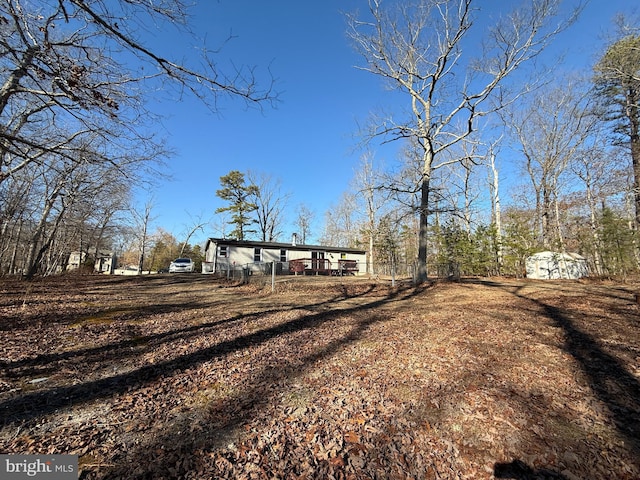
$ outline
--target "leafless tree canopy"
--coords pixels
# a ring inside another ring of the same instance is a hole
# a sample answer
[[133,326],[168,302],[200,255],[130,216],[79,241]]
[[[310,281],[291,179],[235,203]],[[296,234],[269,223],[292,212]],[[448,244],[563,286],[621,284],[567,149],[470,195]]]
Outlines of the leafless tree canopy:
[[505,110],[502,115],[506,129],[512,134],[518,149],[522,153],[524,168],[531,182],[535,196],[537,233],[540,235],[541,243],[546,249],[559,248],[564,245],[557,212],[558,201],[562,188],[562,180],[572,162],[584,155],[585,141],[594,135],[598,120],[593,113],[590,88],[575,80],[568,80],[539,90],[530,97],[527,105]]
[[[188,2],[180,0],[124,0],[115,2],[102,0],[0,0],[0,192],[13,191],[11,201],[0,201],[0,226],[5,235],[23,230],[12,205],[19,200],[34,205],[32,211],[22,211],[36,226],[31,239],[34,256],[63,222],[63,212],[69,212],[71,192],[78,192],[77,182],[91,182],[97,187],[108,177],[114,182],[103,188],[119,189],[116,185],[131,187],[149,167],[167,155],[155,123],[157,119],[149,108],[149,100],[159,93],[173,96],[177,102],[185,95],[195,96],[215,111],[222,96],[228,96],[258,106],[275,100],[270,74],[259,86],[255,69],[219,63],[219,52],[200,47],[200,57],[177,60],[156,50],[153,46],[154,33],[169,34],[195,40],[189,29]],[[62,215],[60,222],[54,221],[54,213]],[[48,195],[38,195],[38,191],[47,191]]]
[[522,89],[508,90],[504,80],[539,54],[556,34],[568,26],[575,16],[563,21],[556,21],[558,0],[535,0],[515,9],[498,19],[484,32],[475,23],[482,13],[481,3],[474,0],[421,0],[386,4],[381,0],[369,0],[369,14],[361,16],[349,15],[350,35],[356,49],[364,59],[362,69],[382,78],[388,87],[405,95],[408,108],[400,113],[374,118],[369,136],[387,141],[409,139],[417,146],[421,159],[421,176],[416,189],[421,192],[420,208],[421,225],[417,280],[426,280],[427,222],[429,211],[430,182],[433,169],[457,160],[443,154],[472,134],[478,118],[494,112],[515,99]]
[[145,108],[146,92],[174,88],[177,95],[188,91],[215,109],[220,95],[230,95],[254,104],[275,99],[268,80],[264,89],[258,87],[253,68],[240,68],[225,73],[217,66],[214,52],[202,50],[202,55],[193,66],[170,59],[155,51],[141,40],[141,32],[164,27],[188,34],[186,3],[179,0],[155,2],[144,0],[126,0],[118,2],[67,0],[36,2],[20,0],[3,0],[0,4],[0,82],[0,145],[3,160],[0,181],[22,168],[27,163],[52,154],[75,158],[74,141],[97,133],[112,141],[124,137],[137,140],[150,139],[142,121],[149,117]]

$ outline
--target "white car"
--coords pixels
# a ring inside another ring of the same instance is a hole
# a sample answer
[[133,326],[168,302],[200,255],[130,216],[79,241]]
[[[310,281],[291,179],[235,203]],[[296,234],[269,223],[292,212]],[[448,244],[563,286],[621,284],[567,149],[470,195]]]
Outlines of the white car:
[[179,258],[170,263],[169,269],[169,273],[191,273],[195,271],[195,265],[190,258]]

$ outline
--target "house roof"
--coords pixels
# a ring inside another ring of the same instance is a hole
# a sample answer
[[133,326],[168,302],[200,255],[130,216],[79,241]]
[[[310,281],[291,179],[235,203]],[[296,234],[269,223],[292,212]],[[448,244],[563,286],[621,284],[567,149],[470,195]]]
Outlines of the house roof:
[[304,251],[316,250],[318,251],[344,253],[365,254],[366,250],[351,248],[320,245],[304,245],[288,243],[274,242],[267,242],[246,240],[222,239],[218,238],[209,238],[205,247],[207,250],[209,243],[214,243],[222,245],[261,248],[282,249]]

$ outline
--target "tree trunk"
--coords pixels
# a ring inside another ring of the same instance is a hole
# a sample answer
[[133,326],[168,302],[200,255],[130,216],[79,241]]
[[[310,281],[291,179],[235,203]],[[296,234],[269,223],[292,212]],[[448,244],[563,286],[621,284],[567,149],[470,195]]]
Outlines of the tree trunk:
[[416,277],[416,283],[422,283],[426,282],[428,276],[427,265],[428,241],[428,225],[430,182],[430,174],[424,173],[421,185],[420,217],[418,247],[418,257]]
[[492,177],[491,187],[492,195],[492,206],[493,222],[495,227],[496,233],[495,235],[496,247],[497,274],[501,276],[503,264],[503,255],[501,215],[501,207],[499,191],[499,174],[495,164],[495,154],[491,153],[490,158],[490,165]]
[[60,185],[56,187],[53,193],[45,202],[45,207],[41,215],[40,220],[33,234],[30,239],[27,259],[25,267],[27,271],[26,274],[27,279],[31,279],[35,274],[37,270],[37,262],[43,251],[38,252],[38,245],[42,239],[47,220],[62,187]]
[[[58,230],[60,224],[64,216],[65,206],[62,206],[60,211],[47,237],[40,247],[41,248],[37,249],[37,243],[41,238],[44,232],[44,226],[51,208],[47,209],[41,220],[41,224],[38,229],[36,234],[32,237],[32,241],[30,245],[29,260],[27,263],[27,270],[26,279],[32,279],[36,272],[44,254],[47,252]],[[53,200],[50,206],[53,207]]]
[[150,211],[148,204],[145,211],[141,241],[139,257],[138,264],[138,275],[141,275],[143,271],[145,257],[146,251],[147,233]]
[[551,194],[550,189],[545,185],[543,187],[541,211],[542,240],[543,247],[547,250],[551,250],[552,248],[551,243],[553,226],[551,219]]
[[635,211],[634,224],[635,236],[634,234],[636,264],[640,265],[640,243],[637,236],[640,231],[640,110],[638,106],[640,101],[640,91],[634,86],[629,86],[626,97],[626,115],[629,120],[630,147],[631,151],[633,175],[633,191]]
[[375,275],[374,260],[374,243],[373,230],[375,226],[370,224],[369,247],[369,273],[371,276]]
[[463,192],[464,200],[464,210],[463,215],[464,227],[467,235],[467,239],[471,240],[472,230],[471,222],[472,218],[472,214],[471,210],[472,200],[470,189],[471,189],[470,182],[473,163],[471,158],[461,161],[464,172],[464,188]]
[[586,192],[587,202],[590,212],[590,226],[594,246],[593,250],[594,260],[594,268],[597,275],[603,275],[602,262],[602,257],[600,241],[599,227],[597,217],[597,209],[595,199],[594,200],[591,184],[591,176],[589,172],[587,172],[586,179]]
[[640,99],[640,92],[636,92],[632,87],[627,99],[627,115],[629,119],[630,129],[630,142],[634,179],[633,187],[634,191],[635,215],[635,227],[637,232],[640,231],[640,112],[638,106]]
[[[33,64],[33,60],[38,50],[37,46],[29,45],[18,66],[8,78],[0,89],[0,113],[3,113],[8,103],[10,96],[16,92],[21,79],[29,74],[28,67]],[[4,178],[0,177],[3,181]]]
[[556,196],[554,199],[554,208],[555,224],[556,236],[559,248],[561,252],[565,252],[566,248],[565,246],[564,237],[562,231],[562,226],[560,220],[560,213],[559,202]]
[[15,243],[14,241],[12,253],[9,265],[7,272],[12,275],[16,273],[16,262],[18,250],[20,243],[20,238],[22,234],[22,230],[24,221],[20,220],[17,233]]

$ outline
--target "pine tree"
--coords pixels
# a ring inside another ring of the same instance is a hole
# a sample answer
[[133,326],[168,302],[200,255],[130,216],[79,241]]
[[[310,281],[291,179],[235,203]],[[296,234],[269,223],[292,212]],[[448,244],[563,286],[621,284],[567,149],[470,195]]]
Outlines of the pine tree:
[[249,215],[257,209],[256,204],[251,202],[249,199],[258,193],[258,187],[254,185],[245,185],[244,173],[234,170],[224,176],[220,177],[220,183],[222,188],[216,191],[216,196],[228,202],[229,206],[217,208],[215,213],[231,212],[231,219],[228,223],[236,227],[231,233],[231,237],[238,240],[245,240],[245,235],[256,232],[253,230],[246,229],[257,221]]
[[605,120],[611,122],[617,142],[628,147],[631,153],[634,183],[635,222],[636,229],[640,229],[640,35],[627,35],[611,45],[595,68],[596,76],[595,80],[597,92],[603,103],[604,111],[603,116]]

